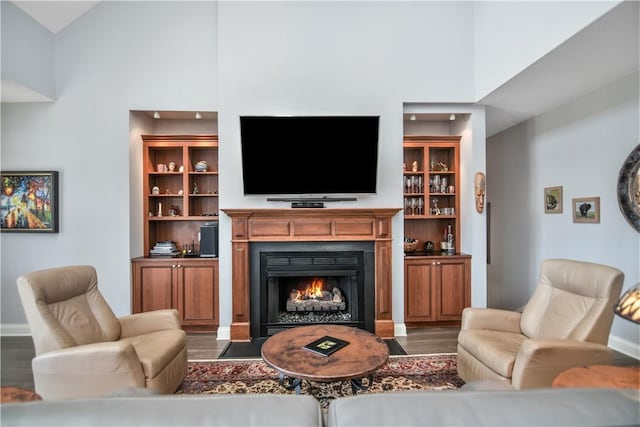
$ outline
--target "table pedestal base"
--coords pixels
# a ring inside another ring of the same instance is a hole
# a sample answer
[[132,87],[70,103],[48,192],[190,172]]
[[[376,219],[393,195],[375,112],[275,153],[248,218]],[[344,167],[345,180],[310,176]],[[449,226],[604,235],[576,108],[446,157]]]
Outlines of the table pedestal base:
[[[296,378],[287,377],[287,376],[279,372],[279,384],[288,390],[295,390],[296,395],[301,393],[302,379]],[[363,382],[364,378],[358,378],[350,380],[352,392],[355,395],[359,391],[366,391],[373,383],[373,375],[366,376],[366,384]],[[310,385],[310,394],[313,395],[311,381],[308,381]]]

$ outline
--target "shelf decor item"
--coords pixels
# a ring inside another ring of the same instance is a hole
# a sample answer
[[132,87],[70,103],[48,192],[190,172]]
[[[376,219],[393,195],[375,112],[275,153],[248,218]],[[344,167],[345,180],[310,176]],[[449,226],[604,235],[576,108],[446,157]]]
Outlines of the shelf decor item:
[[486,186],[486,179],[485,174],[481,172],[477,172],[474,179],[475,195],[475,204],[477,213],[482,213],[484,209],[485,198]]
[[572,199],[573,221],[575,223],[600,223],[600,197],[587,197],[585,198],[576,198]]
[[409,238],[405,238],[404,245],[404,252],[414,252],[416,249],[418,244],[418,240]]
[[0,231],[5,232],[35,232],[58,233],[58,171],[37,171],[35,172],[1,172],[2,190],[0,197]]
[[195,165],[195,170],[198,172],[206,172],[208,169],[208,163],[205,161],[198,161]]

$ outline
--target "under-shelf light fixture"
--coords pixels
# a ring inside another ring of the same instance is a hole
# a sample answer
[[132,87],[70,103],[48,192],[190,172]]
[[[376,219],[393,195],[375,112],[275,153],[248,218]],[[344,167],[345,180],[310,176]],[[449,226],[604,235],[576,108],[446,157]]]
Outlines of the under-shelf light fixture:
[[457,118],[456,117],[454,113],[451,113],[449,117],[450,122],[451,121],[453,121]]
[[202,115],[198,112],[196,112],[195,115],[195,119],[202,119]]
[[160,119],[160,115],[158,111],[155,111],[153,115],[154,119]]
[[412,114],[409,119],[412,121],[415,121],[416,119],[416,115],[414,114]]

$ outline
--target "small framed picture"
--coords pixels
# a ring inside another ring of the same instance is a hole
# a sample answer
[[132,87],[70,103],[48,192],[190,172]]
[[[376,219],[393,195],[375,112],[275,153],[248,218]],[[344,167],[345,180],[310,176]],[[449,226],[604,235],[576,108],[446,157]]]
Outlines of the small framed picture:
[[576,198],[572,199],[573,221],[575,223],[600,223],[600,197],[587,197],[585,198]]
[[58,171],[18,172],[1,172],[2,190],[0,194],[0,231],[5,232],[58,233]]
[[548,187],[544,188],[544,198],[545,208],[544,212],[553,214],[556,213],[563,213],[563,186],[557,186],[555,187]]

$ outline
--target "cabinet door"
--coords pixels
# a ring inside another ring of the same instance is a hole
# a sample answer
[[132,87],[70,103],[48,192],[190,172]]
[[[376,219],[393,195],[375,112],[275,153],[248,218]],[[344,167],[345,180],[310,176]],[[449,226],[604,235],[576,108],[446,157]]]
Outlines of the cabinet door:
[[179,279],[178,283],[178,309],[185,327],[203,327],[207,326],[218,325],[217,260],[211,260],[211,262],[198,262],[192,263],[185,261],[179,263],[177,271]]
[[435,295],[432,293],[435,288],[432,283],[435,276],[431,273],[434,267],[431,262],[409,262],[405,261],[405,321],[410,322],[417,322],[434,320],[433,302]]
[[133,284],[133,312],[136,313],[164,309],[174,308],[175,295],[173,289],[175,262],[171,261],[165,262],[135,262],[133,270],[134,275]]
[[463,309],[469,305],[468,286],[469,282],[467,264],[466,260],[438,261],[438,268],[433,271],[438,277],[433,281],[437,286],[435,302],[436,300],[435,314],[436,320],[460,320]]

